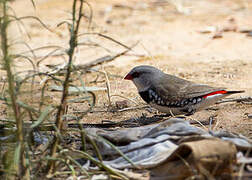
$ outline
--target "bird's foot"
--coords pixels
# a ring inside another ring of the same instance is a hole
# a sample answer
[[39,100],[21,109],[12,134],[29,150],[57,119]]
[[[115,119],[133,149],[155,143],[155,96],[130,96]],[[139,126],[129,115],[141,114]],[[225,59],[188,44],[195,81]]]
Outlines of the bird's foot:
[[187,116],[183,115],[178,115],[164,114],[160,114],[158,115],[154,115],[154,117],[161,118],[173,118],[186,119]]
[[185,115],[177,115],[172,117],[176,118],[185,119],[188,117]]
[[162,118],[171,117],[171,115],[169,114],[156,114],[158,115],[154,115],[154,117],[158,117]]
[[187,113],[183,116],[187,117],[193,115],[195,113]]

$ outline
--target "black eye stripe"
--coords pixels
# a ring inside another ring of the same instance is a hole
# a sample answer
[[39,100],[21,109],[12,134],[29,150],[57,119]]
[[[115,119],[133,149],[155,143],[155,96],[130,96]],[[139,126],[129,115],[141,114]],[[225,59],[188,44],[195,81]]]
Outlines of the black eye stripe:
[[134,72],[132,75],[132,77],[137,78],[135,77],[139,77],[140,74],[138,72]]

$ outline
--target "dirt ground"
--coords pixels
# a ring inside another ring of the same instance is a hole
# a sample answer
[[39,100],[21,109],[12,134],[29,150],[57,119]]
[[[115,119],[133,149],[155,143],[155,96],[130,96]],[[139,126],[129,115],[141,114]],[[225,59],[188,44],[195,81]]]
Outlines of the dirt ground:
[[[252,30],[252,2],[244,0],[202,0],[166,1],[158,0],[144,1],[130,0],[126,1],[118,0],[107,1],[103,0],[91,1],[93,16],[91,26],[84,21],[80,32],[100,32],[117,40],[128,46],[138,43],[126,56],[120,57],[112,62],[99,66],[99,69],[121,77],[110,77],[111,95],[117,95],[111,98],[112,104],[129,97],[128,106],[132,107],[145,105],[131,82],[121,79],[133,66],[145,64],[156,66],[166,72],[189,80],[214,86],[226,87],[231,90],[246,90],[244,94],[234,96],[232,97],[247,96],[252,96],[252,37],[240,31]],[[36,22],[29,20],[25,20],[26,28],[21,27],[22,34],[13,32],[14,39],[20,39],[28,43],[32,49],[47,45],[58,45],[68,48],[68,33],[66,25],[56,26],[61,22],[70,18],[71,1],[57,0],[37,0],[35,10],[29,0],[19,0],[12,4],[13,8],[18,16],[36,15],[56,33],[51,33],[43,28]],[[214,110],[205,110],[194,114],[186,119],[195,119],[199,121],[205,121],[211,116],[215,115],[214,130],[223,129],[252,137],[252,119],[248,118],[247,114],[252,114],[252,104],[232,103],[217,104]],[[83,64],[106,55],[112,55],[126,50],[122,46],[100,37],[88,35],[80,36],[79,42],[89,44],[89,46],[81,46],[78,50],[76,55],[75,64]],[[98,92],[97,97],[97,104],[93,112],[84,117],[83,122],[90,123],[100,122],[104,120],[120,121],[138,117],[142,115],[152,116],[154,112],[149,112],[145,109],[141,109],[121,112],[99,112],[99,110],[106,111],[109,103],[106,92]],[[106,87],[106,82],[104,76],[98,73],[93,73],[85,76],[85,81],[88,85]],[[46,64],[59,64],[66,60],[55,57],[47,59],[41,63],[40,70],[46,70]],[[21,61],[17,63],[17,71],[31,68],[27,62]],[[21,52],[27,50],[24,45],[18,45],[14,51]],[[45,55],[46,51],[40,51],[35,54],[39,56]],[[87,15],[91,12],[85,6]],[[100,45],[90,47],[90,44]],[[30,34],[31,39],[24,33]]]

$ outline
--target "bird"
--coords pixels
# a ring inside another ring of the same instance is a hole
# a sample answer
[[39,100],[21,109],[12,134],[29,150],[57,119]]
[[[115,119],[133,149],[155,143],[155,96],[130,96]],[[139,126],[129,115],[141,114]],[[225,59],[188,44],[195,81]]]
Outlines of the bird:
[[152,107],[163,113],[174,115],[191,115],[198,111],[205,109],[210,106],[214,104],[218,101],[230,95],[238,93],[243,93],[243,90],[233,91],[229,91],[225,88],[217,87],[212,87],[204,84],[200,84],[177,77],[173,75],[167,74],[155,67],[146,65],[141,65],[133,68],[124,78],[126,80],[132,80],[138,91],[138,92],[142,99]]

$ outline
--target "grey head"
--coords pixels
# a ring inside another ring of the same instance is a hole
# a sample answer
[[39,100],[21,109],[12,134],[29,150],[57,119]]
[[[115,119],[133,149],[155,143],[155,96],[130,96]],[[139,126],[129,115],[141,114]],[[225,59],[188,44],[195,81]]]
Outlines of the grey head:
[[142,65],[141,66],[137,66],[135,67],[126,75],[124,79],[128,80],[132,80],[135,85],[137,88],[139,92],[141,92],[147,90],[153,83],[158,81],[164,74],[163,72],[156,68],[152,66]]

